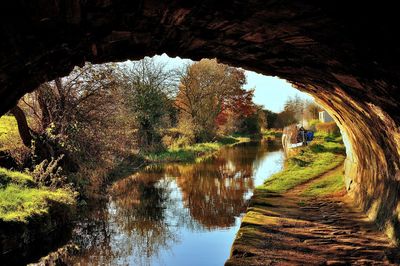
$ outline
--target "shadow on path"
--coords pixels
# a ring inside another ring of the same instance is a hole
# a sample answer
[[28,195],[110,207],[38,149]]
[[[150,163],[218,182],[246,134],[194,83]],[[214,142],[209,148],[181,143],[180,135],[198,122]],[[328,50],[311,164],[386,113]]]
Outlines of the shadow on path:
[[[320,198],[305,198],[298,196],[308,185],[302,185],[281,195],[257,190],[254,195],[232,247],[231,256],[226,263],[227,266],[234,265],[364,265],[400,265],[400,250],[390,243],[388,238],[376,228],[375,224],[369,221],[364,213],[359,209],[353,207],[351,197],[339,195]],[[309,184],[317,180],[312,180]]]

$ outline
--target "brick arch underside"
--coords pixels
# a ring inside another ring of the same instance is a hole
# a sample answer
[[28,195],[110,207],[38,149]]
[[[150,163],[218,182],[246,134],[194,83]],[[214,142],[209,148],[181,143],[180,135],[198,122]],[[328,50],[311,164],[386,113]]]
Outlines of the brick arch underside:
[[372,219],[394,239],[400,239],[400,171],[400,123],[399,62],[400,48],[395,40],[398,31],[395,11],[395,7],[388,4],[350,4],[343,1],[277,1],[267,0],[239,1],[198,1],[194,3],[173,0],[169,1],[90,0],[84,1],[8,0],[3,2],[0,15],[0,114],[7,112],[24,93],[34,90],[41,83],[69,73],[75,65],[82,65],[87,61],[98,63],[136,59],[166,52],[170,56],[196,59],[217,57],[221,62],[269,75],[278,76],[291,82],[301,90],[310,93],[328,109],[345,134],[349,144],[345,168],[347,185],[356,202],[362,206]]

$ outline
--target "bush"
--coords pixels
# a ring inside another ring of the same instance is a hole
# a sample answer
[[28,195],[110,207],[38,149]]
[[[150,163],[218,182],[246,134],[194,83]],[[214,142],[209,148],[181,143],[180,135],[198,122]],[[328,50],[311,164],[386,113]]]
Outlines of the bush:
[[328,122],[326,123],[320,123],[316,124],[316,131],[323,132],[324,132],[331,135],[336,135],[340,134],[340,132],[339,128],[336,124],[335,122]]
[[185,118],[179,120],[178,126],[177,130],[179,131],[179,137],[183,137],[191,144],[195,143],[196,135],[197,130],[194,124],[191,119]]
[[189,146],[194,143],[193,142],[191,139],[186,136],[180,136],[179,138],[173,141],[170,147],[177,148],[181,148],[187,146]]
[[180,128],[173,128],[166,130],[163,132],[164,136],[162,137],[162,141],[163,145],[167,148],[180,148],[186,146],[192,145],[194,142],[194,135],[192,134],[190,129],[186,128],[178,127]]
[[258,134],[261,132],[261,128],[258,117],[258,115],[257,113],[247,117],[243,120],[239,130],[238,131],[239,133],[254,134]]
[[316,131],[316,125],[322,123],[317,119],[313,119],[309,121],[308,124],[309,129],[313,131]]
[[54,188],[59,188],[67,186],[67,177],[62,174],[62,170],[58,163],[62,160],[63,156],[62,155],[56,159],[52,158],[49,162],[47,159],[42,161],[40,164],[36,165],[31,173],[30,173],[36,183],[37,182],[39,185]]
[[173,137],[169,135],[166,135],[162,137],[162,142],[165,147],[169,147],[173,145],[174,142],[174,138]]

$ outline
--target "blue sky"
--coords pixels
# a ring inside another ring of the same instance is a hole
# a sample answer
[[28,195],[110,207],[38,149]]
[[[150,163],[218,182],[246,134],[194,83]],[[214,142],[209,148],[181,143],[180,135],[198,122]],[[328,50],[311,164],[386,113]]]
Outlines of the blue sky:
[[[293,97],[297,95],[302,98],[312,100],[313,98],[307,94],[299,91],[297,89],[293,88],[291,84],[285,80],[277,77],[267,76],[262,75],[251,71],[246,71],[247,81],[245,88],[248,89],[255,88],[254,103],[262,105],[266,108],[275,112],[279,112],[283,110],[283,106],[288,97]],[[192,62],[194,62],[189,59],[182,59],[178,57],[174,58],[171,58],[164,54],[160,56],[155,56],[155,60],[164,63],[169,68],[183,67],[183,66]]]

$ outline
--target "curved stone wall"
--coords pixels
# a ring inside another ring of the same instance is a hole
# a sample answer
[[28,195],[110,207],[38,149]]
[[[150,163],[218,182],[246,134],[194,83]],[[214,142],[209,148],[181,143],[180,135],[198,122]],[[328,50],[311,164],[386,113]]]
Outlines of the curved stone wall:
[[288,80],[302,90],[313,94],[333,114],[351,144],[346,165],[347,182],[355,200],[363,206],[373,220],[394,239],[400,238],[400,184],[400,122],[399,63],[400,47],[396,41],[398,27],[395,3],[352,3],[339,0],[315,1],[276,1],[272,0],[226,1],[201,0],[194,3],[182,0],[159,1],[153,0],[132,1],[126,0],[8,0],[3,2],[0,12],[0,115],[9,110],[24,93],[34,90],[40,83],[68,74],[75,65],[83,65],[86,60],[97,63],[135,59],[162,53],[194,59],[216,57],[222,62],[268,75],[275,75]]

